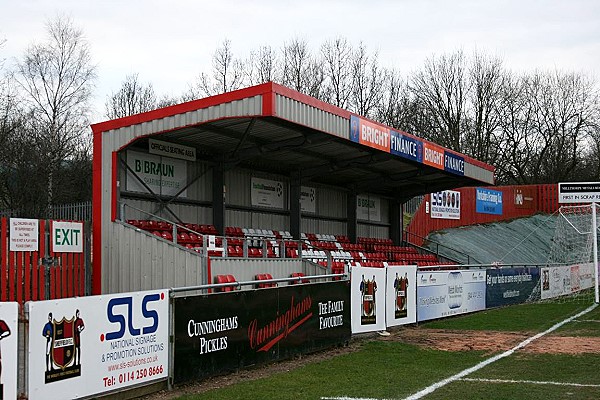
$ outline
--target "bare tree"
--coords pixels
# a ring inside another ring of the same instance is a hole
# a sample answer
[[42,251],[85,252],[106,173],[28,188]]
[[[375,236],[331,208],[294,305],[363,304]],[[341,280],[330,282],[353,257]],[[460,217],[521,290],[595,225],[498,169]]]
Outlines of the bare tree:
[[196,98],[210,96],[239,89],[243,86],[245,74],[245,64],[240,60],[235,58],[231,46],[231,40],[225,39],[219,48],[216,49],[212,59],[212,77],[205,73],[201,73],[196,83],[190,87],[189,91],[184,97],[187,101]]
[[89,128],[88,119],[89,107],[95,75],[95,67],[92,63],[88,44],[84,38],[82,31],[74,27],[70,18],[58,17],[47,24],[47,42],[31,45],[18,65],[18,81],[24,93],[24,98],[31,115],[29,122],[36,125],[27,130],[42,159],[45,167],[39,170],[46,174],[46,204],[50,204],[54,197],[54,176],[62,161],[67,159],[85,146],[85,142],[91,138],[85,134]]
[[426,138],[434,141],[453,150],[462,151],[462,134],[464,127],[464,115],[466,106],[467,94],[469,89],[466,71],[466,60],[461,50],[452,54],[428,58],[422,70],[415,73],[412,77],[410,87],[414,97],[432,119],[433,132],[424,132],[427,136]]
[[477,159],[494,165],[500,159],[500,147],[502,140],[502,133],[500,127],[500,121],[499,106],[507,73],[503,67],[501,59],[486,56],[475,52],[468,73],[469,78],[468,107],[466,111],[466,129],[464,130],[463,151]]
[[580,181],[584,175],[593,175],[584,159],[598,124],[598,97],[593,82],[581,74],[540,71],[511,80],[507,88],[507,95],[502,104],[501,125],[504,137],[503,158],[499,164],[500,177],[503,183],[516,184],[549,183],[571,180]]
[[278,60],[276,52],[269,46],[262,46],[256,51],[250,51],[250,58],[247,64],[249,69],[248,74],[248,80],[251,85],[254,85],[277,80],[276,76],[278,69]]
[[351,68],[352,84],[349,104],[353,111],[361,115],[368,117],[374,117],[375,108],[382,100],[385,85],[390,73],[386,70],[380,67],[378,60],[378,54],[369,55],[364,45],[361,43],[353,55],[352,59]]
[[[337,38],[326,42],[321,47],[321,55],[324,62],[325,81],[324,83],[325,101],[342,108],[346,108],[352,91],[353,80],[352,75],[353,70],[352,55],[353,52],[351,46],[345,38]],[[359,55],[364,57],[364,54]]]
[[123,82],[120,89],[109,96],[105,104],[106,115],[110,120],[144,112],[157,108],[157,99],[153,87],[151,83],[146,84],[140,83],[138,74],[133,74],[127,76]]
[[322,92],[322,87],[324,79],[324,75],[322,63],[311,55],[306,41],[298,38],[296,38],[283,45],[283,62],[281,82],[282,84],[302,93],[312,96],[316,98],[323,99]]

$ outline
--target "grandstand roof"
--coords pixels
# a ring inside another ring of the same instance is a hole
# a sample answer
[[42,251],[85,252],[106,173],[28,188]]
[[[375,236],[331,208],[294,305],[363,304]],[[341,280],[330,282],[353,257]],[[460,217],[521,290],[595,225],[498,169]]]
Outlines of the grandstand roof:
[[[494,167],[401,131],[395,130],[316,99],[274,83],[269,82],[256,86],[93,125],[95,146],[108,146],[113,151],[138,147],[148,149],[148,137],[197,148],[197,158],[208,162],[223,163],[225,168],[236,166],[301,178],[302,185],[314,183],[342,187],[357,193],[367,192],[404,200],[418,195],[451,188],[494,183]],[[109,134],[111,139],[106,142],[100,137]]]

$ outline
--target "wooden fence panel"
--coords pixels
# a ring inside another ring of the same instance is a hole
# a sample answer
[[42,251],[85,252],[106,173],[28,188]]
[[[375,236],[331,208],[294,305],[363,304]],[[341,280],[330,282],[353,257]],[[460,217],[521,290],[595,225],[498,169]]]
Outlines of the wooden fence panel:
[[[10,251],[10,219],[6,217],[1,217],[0,225],[0,301],[15,301],[21,304],[31,300],[43,300],[64,298],[78,296],[86,296],[86,274],[88,258],[85,253],[90,247],[84,244],[82,253],[64,252],[66,253],[53,252],[53,246],[50,242],[52,235],[51,231],[54,221],[38,220],[38,251]],[[84,238],[84,242],[90,238]]]

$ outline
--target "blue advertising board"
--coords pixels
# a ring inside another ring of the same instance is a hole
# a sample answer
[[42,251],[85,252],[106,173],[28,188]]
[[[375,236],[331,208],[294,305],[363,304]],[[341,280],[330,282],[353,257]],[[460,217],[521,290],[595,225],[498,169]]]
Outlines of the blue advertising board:
[[391,130],[390,151],[393,154],[404,158],[422,163],[423,157],[423,144],[420,140],[393,130]]
[[464,161],[464,157],[446,151],[444,154],[444,170],[460,176],[464,176],[464,167],[465,163]]
[[503,199],[502,192],[488,189],[478,188],[476,190],[476,212],[479,213],[499,215],[502,215],[503,209],[502,210]]
[[487,269],[486,280],[486,308],[525,303],[533,300],[539,297],[539,293],[534,293],[536,287],[540,281],[540,267],[515,267],[513,268],[501,268]]

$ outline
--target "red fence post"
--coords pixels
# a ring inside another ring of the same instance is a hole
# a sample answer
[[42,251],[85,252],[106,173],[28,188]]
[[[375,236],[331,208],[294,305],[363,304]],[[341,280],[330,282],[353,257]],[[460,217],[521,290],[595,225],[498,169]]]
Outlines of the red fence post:
[[15,284],[16,296],[16,300],[19,304],[23,304],[23,279],[24,271],[25,267],[23,262],[25,253],[23,252],[18,252],[17,255],[16,263],[15,267],[16,271],[16,280]]
[[43,238],[40,242],[39,247],[39,259],[36,265],[38,276],[37,299],[41,300],[46,299],[46,266],[43,261],[46,255],[45,230],[46,225],[44,220],[40,220],[40,237]]
[[14,252],[9,252],[9,266],[8,264],[9,272],[9,277],[8,281],[9,285],[8,295],[8,301],[15,301],[15,285],[16,281],[15,272],[15,265]]
[[1,217],[0,238],[1,241],[0,246],[0,254],[1,258],[0,269],[1,298],[2,301],[7,301],[7,247],[8,240],[7,229],[7,224],[6,217]]

